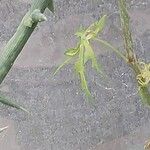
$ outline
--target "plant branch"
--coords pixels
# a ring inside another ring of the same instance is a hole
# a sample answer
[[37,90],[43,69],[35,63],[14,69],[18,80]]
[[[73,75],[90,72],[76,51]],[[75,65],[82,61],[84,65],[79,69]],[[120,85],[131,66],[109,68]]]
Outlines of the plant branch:
[[[53,0],[33,0],[32,3],[30,10],[27,13],[23,18],[15,33],[4,48],[0,56],[0,85],[4,79],[13,65],[16,59],[22,50],[24,46],[28,40],[34,30],[39,22],[41,22],[47,20],[43,13],[44,13],[45,9],[48,8],[53,12],[54,8],[53,7]],[[0,96],[0,102],[8,106],[9,106],[28,112],[27,110],[15,103],[2,96]]]
[[95,40],[106,46],[111,49],[121,58],[126,62],[127,62],[127,58],[117,49],[112,46],[111,44],[106,41],[99,39],[95,38]]
[[130,63],[134,63],[136,62],[136,58],[134,54],[134,47],[132,35],[130,29],[130,18],[128,14],[126,3],[126,0],[118,0],[119,9],[120,13],[120,17],[122,29],[124,41],[124,46],[127,53],[128,62]]
[[20,24],[16,32],[13,36],[9,41],[2,52],[0,56],[0,85],[8,73],[12,66],[14,62],[20,53],[26,43],[39,22],[47,20],[46,19],[46,18],[43,14],[44,10],[48,7],[52,12],[53,10],[52,0],[33,0],[31,7],[27,14],[25,15]]
[[134,71],[135,73],[135,78],[137,79],[137,83],[139,91],[139,93],[143,102],[148,105],[150,106],[150,92],[149,87],[150,89],[150,82],[149,84],[150,78],[150,73],[149,64],[143,63],[142,64],[144,64],[144,68],[141,67],[141,62],[138,59],[137,61],[136,55],[134,51],[134,46],[132,36],[130,29],[130,24],[129,26],[130,20],[128,13],[126,4],[126,0],[118,0],[118,2],[120,13],[120,17],[123,34],[124,42],[124,46],[127,53],[127,57],[129,65]]

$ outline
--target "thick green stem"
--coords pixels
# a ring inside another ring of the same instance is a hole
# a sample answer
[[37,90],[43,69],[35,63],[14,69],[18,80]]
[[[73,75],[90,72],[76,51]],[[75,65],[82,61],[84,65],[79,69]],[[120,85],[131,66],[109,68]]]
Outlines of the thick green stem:
[[29,11],[24,17],[21,22],[16,32],[7,44],[2,52],[0,56],[0,85],[11,68],[13,64],[16,59],[31,35],[38,23],[39,22],[46,20],[45,16],[43,14],[44,10],[48,7],[52,12],[53,10],[52,0],[33,0],[33,2]]
[[[126,48],[128,62],[130,66],[134,71],[135,73],[135,77],[137,77],[140,73],[141,75],[140,65],[139,67],[139,62],[136,57],[134,50],[132,35],[130,29],[130,19],[128,13],[126,4],[126,0],[118,0],[118,2],[120,13],[121,24],[123,33],[124,40],[124,44],[125,50]],[[140,93],[141,98],[146,105],[147,103],[150,107],[150,95],[149,86],[150,86],[149,84],[145,86],[141,86],[138,82],[139,91],[139,95]]]
[[145,87],[140,87],[139,92],[139,93],[144,104],[146,104],[150,106],[150,96],[149,85]]
[[127,56],[129,63],[134,63],[136,60],[136,58],[134,54],[134,49],[132,35],[130,29],[130,18],[128,14],[126,3],[126,0],[118,0],[119,7],[120,13],[120,17],[122,29],[124,41],[124,46],[126,50],[127,54]]

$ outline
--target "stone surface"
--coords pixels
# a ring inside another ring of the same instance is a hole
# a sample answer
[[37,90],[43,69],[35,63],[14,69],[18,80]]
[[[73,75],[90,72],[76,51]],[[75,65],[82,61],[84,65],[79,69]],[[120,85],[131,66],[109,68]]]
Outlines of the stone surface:
[[[55,3],[55,14],[45,11],[49,21],[40,24],[33,34],[15,63],[13,67],[0,88],[3,94],[10,97],[30,111],[32,115],[28,115],[21,112],[4,106],[0,106],[1,122],[0,124],[3,128],[7,123],[10,128],[0,136],[0,150],[79,150],[85,150],[89,149],[93,150],[141,150],[146,140],[150,138],[150,128],[149,124],[150,118],[150,112],[148,108],[143,106],[138,96],[132,72],[123,61],[119,59],[112,53],[94,43],[99,62],[103,64],[105,72],[110,80],[106,82],[88,67],[88,79],[90,88],[92,93],[95,98],[95,106],[92,106],[87,103],[84,93],[81,91],[79,82],[74,74],[72,65],[69,65],[64,68],[54,77],[52,75],[57,65],[61,63],[64,59],[63,54],[66,48],[74,46],[77,40],[74,35],[78,28],[82,25],[86,27],[99,18],[103,14],[108,13],[108,18],[107,25],[103,34],[103,37],[108,40],[116,46],[120,47],[122,46],[116,0],[80,0],[57,0]],[[135,43],[138,56],[149,61],[150,55],[150,46],[149,42],[150,36],[149,32],[150,28],[149,16],[150,8],[150,0],[133,0],[129,1],[130,9],[130,13],[132,21],[132,30],[134,34]],[[30,0],[0,0],[0,43],[1,51],[15,31],[21,19],[28,9],[30,5]],[[5,141],[3,138],[5,135]]]
[[0,135],[0,149],[3,150],[10,150],[8,149],[15,150],[20,150],[20,148],[16,141],[16,132],[14,126],[14,122],[12,120],[8,119],[0,118],[0,126],[3,127],[7,127],[8,125],[8,129],[7,130],[2,132]]

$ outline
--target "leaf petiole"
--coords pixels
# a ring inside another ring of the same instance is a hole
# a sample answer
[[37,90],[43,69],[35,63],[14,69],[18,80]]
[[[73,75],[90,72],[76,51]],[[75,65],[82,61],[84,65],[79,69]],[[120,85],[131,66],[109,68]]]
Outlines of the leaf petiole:
[[57,74],[60,69],[72,59],[72,57],[70,57],[64,61],[56,70],[53,75],[54,76]]
[[96,38],[95,39],[95,40],[108,47],[111,49],[120,57],[126,62],[127,62],[127,58],[117,49],[112,46],[111,44],[106,41]]

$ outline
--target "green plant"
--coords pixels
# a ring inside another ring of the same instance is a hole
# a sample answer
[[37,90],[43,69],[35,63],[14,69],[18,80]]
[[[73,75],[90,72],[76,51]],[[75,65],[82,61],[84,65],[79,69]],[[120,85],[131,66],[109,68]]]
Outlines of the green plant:
[[[126,54],[124,54],[117,49],[113,47],[110,43],[100,38],[97,38],[97,35],[102,32],[102,31],[105,26],[106,18],[106,14],[98,21],[94,23],[86,29],[81,28],[75,35],[80,39],[75,48],[68,49],[65,53],[67,57],[66,61],[56,70],[55,74],[66,64],[72,60],[74,61],[74,65],[76,73],[78,74],[81,81],[81,87],[85,92],[88,98],[91,98],[91,94],[86,80],[86,65],[88,61],[91,61],[93,68],[103,76],[104,76],[102,69],[100,65],[97,61],[96,56],[92,47],[91,41],[95,40],[95,41],[99,42],[107,47],[113,51],[131,67],[135,73],[135,77],[137,81],[138,89],[140,95],[144,103],[150,105],[150,93],[149,89],[150,85],[150,63],[141,62],[139,58],[138,60],[134,51],[134,46],[132,36],[130,29],[130,20],[127,9],[126,2],[125,0],[118,0],[118,4],[120,12],[120,17],[123,36],[124,42],[124,47],[126,51]],[[31,35],[38,23],[47,20],[43,13],[47,7],[53,12],[53,0],[33,0],[31,7],[27,14],[23,18],[16,32],[12,38],[11,38],[2,52],[0,56],[0,85],[5,77],[7,75],[13,64]],[[6,105],[22,110],[27,112],[27,110],[8,99],[3,96],[0,96],[0,102]]]
[[126,60],[126,57],[118,50],[111,45],[111,44],[104,40],[100,39],[97,38],[97,35],[102,32],[106,24],[106,20],[107,16],[105,14],[100,20],[96,22],[91,25],[86,29],[81,28],[75,35],[79,38],[79,42],[78,42],[76,47],[68,49],[65,53],[66,57],[68,57],[65,62],[58,67],[55,72],[54,75],[66,64],[70,62],[69,61],[73,60],[75,68],[76,73],[79,75],[81,82],[81,87],[85,92],[87,97],[90,98],[91,98],[91,94],[87,84],[86,77],[86,63],[89,61],[93,62],[92,63],[92,67],[103,76],[104,76],[103,71],[102,73],[101,65],[97,63],[96,55],[95,55],[91,42],[93,41],[97,41],[111,49],[115,52],[117,53],[117,55],[125,60]]
[[[6,45],[0,56],[0,85],[8,73],[12,66],[14,62],[22,50],[24,46],[28,40],[34,30],[39,22],[45,21],[46,19],[45,15],[43,14],[46,8],[53,12],[54,10],[53,4],[53,0],[33,0],[32,4],[30,9],[23,18],[21,22],[16,31],[16,32]],[[26,109],[20,106],[11,100],[7,100],[9,99],[1,95],[0,96],[0,102],[8,106],[9,106],[28,112]]]
[[26,109],[16,103],[11,100],[8,100],[10,99],[3,97],[5,96],[0,95],[0,102],[5,105],[18,109],[19,109],[25,112],[29,113]]
[[91,94],[88,88],[87,82],[86,79],[86,69],[85,69],[87,61],[90,60],[92,61],[92,67],[98,71],[99,72],[101,72],[101,68],[99,66],[97,62],[96,57],[92,48],[91,43],[92,40],[95,40],[106,46],[108,48],[112,50],[121,58],[132,68],[135,73],[135,77],[137,81],[138,89],[140,96],[144,103],[150,105],[150,93],[149,89],[150,79],[150,63],[140,62],[139,59],[138,60],[134,51],[134,46],[132,36],[130,29],[130,20],[127,9],[126,2],[125,0],[118,0],[118,4],[120,13],[120,18],[121,24],[124,43],[124,47],[126,51],[126,54],[124,54],[117,49],[112,46],[111,44],[106,41],[97,38],[98,33],[102,32],[103,28],[105,27],[106,15],[105,15],[98,21],[94,23],[86,29],[82,29],[75,34],[79,39],[79,42],[78,42],[76,47],[74,48],[68,49],[65,53],[66,56],[69,57],[65,62],[59,66],[54,74],[54,75],[66,64],[71,60],[73,59],[75,68],[75,70],[79,75],[82,89],[85,91],[87,96],[91,98]]
[[137,58],[135,53],[134,50],[134,46],[132,36],[130,29],[130,20],[127,9],[126,2],[125,0],[118,0],[118,3],[120,12],[120,16],[122,29],[124,40],[124,45],[126,52],[126,56],[128,61],[127,62],[129,65],[133,70],[135,74],[135,77],[137,81],[138,86],[138,90],[142,100],[145,104],[150,105],[150,90],[149,92],[150,84],[150,63],[142,62]]
[[[27,13],[22,20],[16,32],[13,36],[9,41],[2,52],[0,56],[0,85],[8,73],[12,66],[14,62],[22,50],[24,46],[28,40],[32,33],[36,27],[38,23],[46,20],[46,18],[43,13],[44,13],[45,9],[47,8],[51,11],[53,12],[54,10],[53,4],[53,0],[33,0],[30,10]],[[1,95],[0,96],[0,103],[1,103],[14,108],[19,109],[23,111],[28,112],[27,110],[11,100]],[[4,131],[7,127],[0,129],[0,132]]]
[[92,47],[90,43],[90,41],[95,39],[98,33],[100,33],[103,29],[105,25],[106,17],[107,16],[103,16],[100,20],[94,23],[86,29],[81,28],[80,31],[77,32],[76,35],[79,39],[79,42],[78,42],[76,47],[75,48],[71,48],[66,51],[65,54],[68,58],[67,59],[61,66],[57,68],[54,74],[54,75],[67,63],[71,60],[73,59],[74,63],[75,70],[78,75],[79,75],[81,82],[81,86],[82,88],[85,92],[89,99],[91,96],[91,94],[88,87],[86,79],[86,74],[85,76],[86,71],[85,66],[88,61],[91,61],[92,63],[92,67],[97,71],[101,73],[101,68],[97,62],[97,60]]

